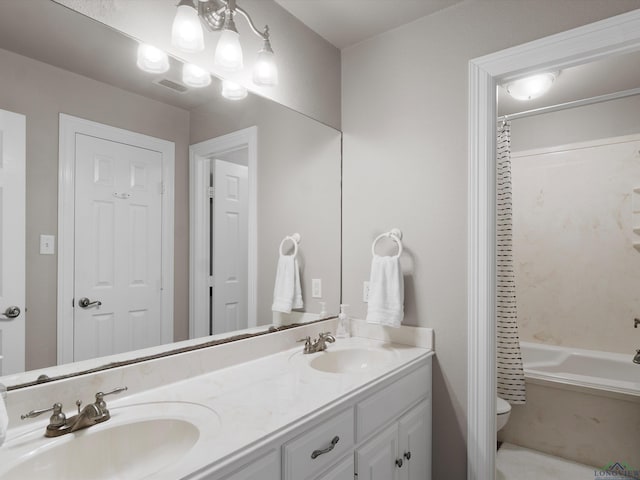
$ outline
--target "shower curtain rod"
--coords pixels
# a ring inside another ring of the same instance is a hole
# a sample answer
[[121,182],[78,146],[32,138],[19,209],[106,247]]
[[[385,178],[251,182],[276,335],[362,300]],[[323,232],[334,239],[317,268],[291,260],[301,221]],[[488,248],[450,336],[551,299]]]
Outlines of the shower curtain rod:
[[559,104],[506,115],[498,117],[497,121],[504,121],[517,119],[561,110],[599,103],[612,100],[623,98],[640,94],[640,87],[603,95],[588,98]]

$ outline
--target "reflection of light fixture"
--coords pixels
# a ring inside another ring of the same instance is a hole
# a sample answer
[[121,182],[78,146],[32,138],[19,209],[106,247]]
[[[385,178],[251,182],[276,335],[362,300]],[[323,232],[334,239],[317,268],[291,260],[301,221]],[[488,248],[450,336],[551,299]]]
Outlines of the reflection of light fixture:
[[185,85],[196,88],[200,88],[205,87],[211,84],[211,78],[210,73],[196,65],[192,64],[184,64],[182,74],[182,80]]
[[247,94],[248,94],[247,89],[243,86],[234,82],[227,80],[222,80],[222,96],[230,100],[240,100],[246,98]]
[[172,34],[171,41],[173,45],[187,52],[195,52],[204,50],[204,36],[197,10],[192,0],[181,0],[178,4],[176,13],[172,27]]
[[179,48],[190,50],[189,45],[185,46],[175,39],[181,37],[176,31],[181,29],[180,25],[190,25],[190,28],[184,28],[184,32],[197,32],[200,24],[196,26],[195,17],[211,31],[217,31],[221,32],[215,52],[215,64],[222,69],[229,71],[240,70],[243,66],[243,54],[239,39],[239,35],[234,22],[234,18],[237,12],[245,17],[252,31],[264,41],[263,47],[259,52],[253,75],[254,81],[257,85],[271,86],[278,84],[278,73],[274,58],[274,54],[270,44],[270,35],[268,25],[262,31],[258,30],[247,12],[236,4],[236,0],[197,0],[197,12],[192,0],[181,0],[178,6],[172,32],[172,43]]
[[137,59],[137,66],[144,71],[157,74],[166,72],[169,68],[169,62],[167,54],[161,50],[153,46],[146,44],[140,44],[138,48]]
[[551,87],[558,75],[558,73],[547,72],[538,74],[512,81],[506,84],[505,87],[508,93],[514,98],[518,100],[529,100],[537,98],[546,93]]

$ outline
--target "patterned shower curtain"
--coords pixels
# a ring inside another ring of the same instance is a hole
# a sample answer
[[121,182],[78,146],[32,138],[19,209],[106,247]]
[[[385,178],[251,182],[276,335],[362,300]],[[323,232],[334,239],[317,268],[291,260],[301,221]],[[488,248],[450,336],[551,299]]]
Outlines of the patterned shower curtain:
[[512,404],[525,404],[525,384],[517,322],[516,297],[512,250],[512,194],[511,173],[510,122],[502,122],[498,129],[497,148],[497,174],[496,181],[497,201],[496,220],[497,296],[496,300],[497,330],[497,395]]

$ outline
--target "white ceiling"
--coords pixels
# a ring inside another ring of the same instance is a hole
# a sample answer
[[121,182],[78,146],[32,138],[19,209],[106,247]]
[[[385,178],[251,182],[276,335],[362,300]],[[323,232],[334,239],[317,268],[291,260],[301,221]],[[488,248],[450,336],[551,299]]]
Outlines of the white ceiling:
[[458,3],[463,0],[274,0],[306,25],[335,46],[341,49],[352,45],[379,34]]

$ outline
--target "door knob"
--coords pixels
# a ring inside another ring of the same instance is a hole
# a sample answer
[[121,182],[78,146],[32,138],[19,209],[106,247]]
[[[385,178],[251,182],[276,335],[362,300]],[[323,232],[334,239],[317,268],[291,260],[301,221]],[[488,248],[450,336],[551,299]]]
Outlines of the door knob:
[[95,306],[100,306],[102,305],[101,301],[95,300],[97,301],[92,301],[87,298],[88,297],[83,297],[78,301],[78,305],[82,308],[87,308]]
[[5,310],[4,314],[3,314],[6,319],[12,319],[16,318],[20,315],[21,311],[19,307],[17,306],[10,306]]

